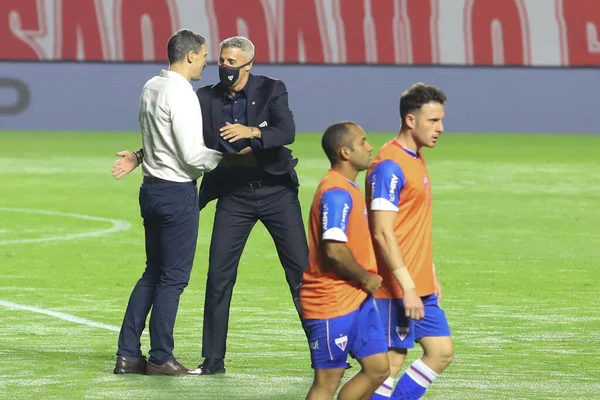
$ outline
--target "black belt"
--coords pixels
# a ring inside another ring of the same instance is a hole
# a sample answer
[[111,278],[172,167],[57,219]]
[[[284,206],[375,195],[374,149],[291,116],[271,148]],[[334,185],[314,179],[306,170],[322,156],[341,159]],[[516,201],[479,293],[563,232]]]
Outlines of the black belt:
[[282,185],[286,185],[292,182],[290,178],[287,174],[285,175],[274,175],[264,178],[260,180],[256,180],[248,182],[244,185],[252,189],[258,189],[264,187]]
[[196,180],[183,182],[178,182],[166,180],[159,178],[151,176],[144,176],[143,179],[143,183],[150,184],[191,184],[195,186],[197,185],[197,181]]

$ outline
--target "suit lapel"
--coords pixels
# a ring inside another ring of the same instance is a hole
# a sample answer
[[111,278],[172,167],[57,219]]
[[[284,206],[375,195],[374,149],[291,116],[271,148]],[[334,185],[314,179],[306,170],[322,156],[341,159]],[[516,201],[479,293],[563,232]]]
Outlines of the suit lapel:
[[222,94],[220,90],[212,90],[213,95],[211,99],[211,111],[212,135],[211,137],[213,141],[209,147],[212,148],[216,148],[219,141],[219,131],[221,123],[221,115],[223,103],[223,98]]
[[257,105],[255,95],[256,95],[256,91],[254,86],[256,82],[252,74],[250,74],[249,77],[248,84],[247,82],[245,93],[246,93],[247,109],[247,125],[251,127],[256,127],[257,125],[256,116],[257,118]]

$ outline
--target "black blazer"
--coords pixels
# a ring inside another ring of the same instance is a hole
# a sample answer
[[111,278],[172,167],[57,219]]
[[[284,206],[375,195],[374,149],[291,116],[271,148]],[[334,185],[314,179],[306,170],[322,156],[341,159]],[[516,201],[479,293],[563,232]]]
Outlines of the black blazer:
[[[299,161],[292,157],[292,151],[283,146],[293,143],[295,138],[295,125],[293,115],[289,107],[287,90],[284,82],[269,77],[250,74],[249,79],[245,88],[247,104],[247,125],[260,128],[262,137],[258,139],[251,139],[251,148],[261,170],[273,175],[289,175],[294,185],[298,185],[297,175],[294,169]],[[226,90],[221,83],[199,88],[197,94],[201,105],[203,121],[203,133],[205,144],[209,148],[218,150],[219,131],[221,123],[221,112]],[[218,198],[225,188],[223,172],[222,168],[218,168],[204,175],[200,189],[200,210],[213,199]]]

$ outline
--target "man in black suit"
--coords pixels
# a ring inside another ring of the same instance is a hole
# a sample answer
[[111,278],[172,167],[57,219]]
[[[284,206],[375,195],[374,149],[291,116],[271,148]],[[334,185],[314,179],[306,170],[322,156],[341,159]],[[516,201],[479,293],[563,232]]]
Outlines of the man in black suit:
[[[196,373],[207,375],[225,372],[224,361],[230,304],[240,258],[246,242],[255,223],[261,221],[272,236],[296,307],[299,312],[298,293],[302,275],[308,264],[308,248],[298,195],[298,178],[294,169],[298,162],[285,146],[292,143],[295,137],[295,124],[288,103],[288,94],[284,83],[275,79],[250,73],[254,56],[254,45],[246,37],[231,37],[220,44],[219,71],[220,83],[203,87],[197,91],[202,110],[205,143],[207,147],[223,152],[223,159],[217,168],[204,176],[200,190],[200,209],[214,199],[218,198],[210,248],[208,276],[205,299],[202,355],[205,359]],[[117,153],[123,157],[113,168],[113,175],[118,179],[135,168],[143,157],[143,149],[135,153],[127,152]]]

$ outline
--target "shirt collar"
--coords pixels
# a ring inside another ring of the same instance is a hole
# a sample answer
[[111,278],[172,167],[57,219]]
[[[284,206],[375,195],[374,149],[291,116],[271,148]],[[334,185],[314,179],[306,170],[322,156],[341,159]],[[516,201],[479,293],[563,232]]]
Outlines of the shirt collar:
[[352,181],[347,178],[339,171],[333,168],[331,168],[330,171],[331,172],[341,175],[346,181],[356,188],[359,189],[359,187],[357,183],[353,181]]
[[171,79],[177,79],[181,80],[185,82],[192,87],[192,84],[182,75],[176,72],[168,70],[162,69],[159,76]]
[[229,93],[224,87],[223,92],[223,98],[226,100],[231,98],[232,99],[241,97],[246,98],[246,96],[249,84],[249,80],[242,89],[237,92],[232,96],[231,97]]
[[414,151],[403,146],[400,147],[408,154],[414,157],[415,158],[419,158],[419,156],[418,152],[414,152]]
[[232,96],[227,92],[224,92],[223,94],[224,100],[235,99],[244,98],[248,97],[246,95],[246,90],[247,84],[244,88],[237,92]]
[[406,153],[410,155],[415,158],[420,158],[420,155],[418,151],[416,152],[401,145],[398,141],[394,139],[394,140],[391,141],[391,144],[396,146],[400,148]]

